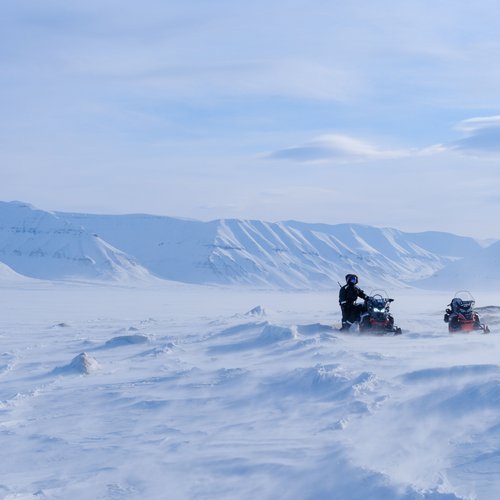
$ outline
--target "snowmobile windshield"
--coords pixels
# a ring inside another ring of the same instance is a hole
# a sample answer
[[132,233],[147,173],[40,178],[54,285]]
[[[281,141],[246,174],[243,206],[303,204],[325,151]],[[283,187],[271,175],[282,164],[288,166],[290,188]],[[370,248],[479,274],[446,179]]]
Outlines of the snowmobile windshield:
[[385,290],[377,289],[375,290],[374,290],[369,293],[369,297],[373,299],[381,299],[387,301],[389,296]]
[[371,308],[375,311],[381,312],[385,309],[388,302],[389,301],[387,292],[383,290],[373,290],[369,295],[367,300],[369,308]]
[[471,293],[469,291],[465,290],[460,290],[462,291],[458,291],[455,295],[454,298],[458,298],[465,302],[474,302],[475,300]]

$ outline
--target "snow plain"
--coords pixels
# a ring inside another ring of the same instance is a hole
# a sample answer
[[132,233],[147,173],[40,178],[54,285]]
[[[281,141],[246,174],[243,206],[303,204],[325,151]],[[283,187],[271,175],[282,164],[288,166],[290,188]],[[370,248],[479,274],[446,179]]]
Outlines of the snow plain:
[[489,323],[493,333],[449,335],[441,318],[450,296],[411,289],[390,290],[396,299],[392,310],[404,333],[400,336],[373,336],[335,331],[340,320],[336,292],[278,292],[168,283],[134,287],[77,284],[34,281],[0,283],[2,310],[0,321],[0,498],[9,499],[256,499],[454,499],[500,499],[500,295],[475,296],[482,319]]

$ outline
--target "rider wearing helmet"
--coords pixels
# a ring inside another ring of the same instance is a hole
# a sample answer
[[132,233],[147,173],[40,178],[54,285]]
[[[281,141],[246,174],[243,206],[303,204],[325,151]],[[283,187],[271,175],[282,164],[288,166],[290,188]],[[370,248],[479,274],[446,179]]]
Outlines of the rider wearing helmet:
[[356,274],[347,274],[345,278],[346,280],[346,285],[342,286],[339,292],[339,302],[342,313],[342,326],[341,330],[345,331],[350,329],[351,325],[355,322],[359,322],[362,311],[363,312],[364,308],[363,304],[356,303],[357,298],[366,299],[367,297],[366,293],[357,286],[358,278]]
[[471,300],[464,300],[459,297],[454,297],[445,311],[444,321],[449,324],[449,331],[457,331],[461,329],[461,325],[460,324],[461,320],[474,320],[474,326],[477,330],[481,328],[481,324],[478,316],[474,309],[475,303],[471,296]]

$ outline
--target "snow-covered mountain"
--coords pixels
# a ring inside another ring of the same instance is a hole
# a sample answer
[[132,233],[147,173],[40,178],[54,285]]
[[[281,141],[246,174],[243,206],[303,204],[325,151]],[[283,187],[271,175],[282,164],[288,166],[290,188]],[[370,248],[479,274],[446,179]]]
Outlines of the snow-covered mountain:
[[424,280],[415,282],[415,284],[424,288],[447,289],[451,288],[456,289],[491,289],[500,287],[500,240],[487,247],[479,250],[461,260],[449,264],[442,269],[437,271],[434,275]]
[[[342,282],[346,273],[355,272],[361,276],[363,287],[404,285],[428,278],[452,264],[450,272],[464,260],[465,264],[480,252],[495,252],[496,244],[486,250],[474,239],[440,232],[407,233],[394,229],[354,224],[327,225],[290,221],[273,223],[253,220],[216,220],[208,222],[151,215],[94,215],[43,211],[23,202],[0,202],[0,261],[22,275],[45,279],[91,279],[106,280],[151,279],[151,274],[163,279],[200,284],[231,284],[288,288],[331,288]],[[435,286],[439,280],[435,279],[421,284]]]
[[59,217],[75,225],[84,227],[133,257],[156,276],[166,279],[195,283],[244,284],[298,288],[321,287],[336,287],[347,272],[355,271],[361,276],[365,286],[385,284],[399,285],[421,278],[429,277],[449,263],[473,254],[481,248],[478,242],[471,238],[436,232],[408,233],[392,229],[353,224],[332,225],[303,223],[292,221],[274,223],[248,220],[217,220],[206,222],[147,215],[98,215],[58,213]]
[[146,278],[150,275],[145,269],[124,253],[83,228],[63,219],[54,213],[37,209],[29,204],[18,202],[0,202],[0,261],[22,275],[45,279],[76,279],[123,280]]

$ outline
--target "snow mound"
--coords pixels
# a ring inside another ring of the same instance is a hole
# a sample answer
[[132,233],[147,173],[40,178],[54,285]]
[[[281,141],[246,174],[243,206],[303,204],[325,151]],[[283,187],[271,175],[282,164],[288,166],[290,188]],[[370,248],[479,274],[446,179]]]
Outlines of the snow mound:
[[75,357],[68,365],[54,369],[52,374],[80,374],[87,375],[95,372],[99,370],[100,366],[98,362],[91,356],[85,352],[83,352]]
[[154,358],[163,356],[164,355],[172,353],[178,347],[174,343],[170,342],[162,346],[155,347],[139,354],[136,356],[143,357],[150,357]]
[[50,327],[53,328],[66,328],[70,327],[69,323],[61,322],[56,324],[55,324]]
[[258,305],[246,313],[245,312],[245,316],[256,317],[261,317],[266,316],[266,313],[263,307],[259,305]]
[[320,364],[313,367],[303,368],[299,368],[277,377],[266,384],[272,387],[272,393],[289,396],[294,395],[301,398],[305,396],[318,398],[328,400],[348,401],[354,399],[364,392],[371,392],[375,386],[377,382],[376,376],[372,373],[368,372],[363,372],[355,376],[346,372],[337,364],[324,365]]
[[129,345],[134,345],[147,343],[151,340],[148,336],[141,334],[136,334],[132,335],[126,335],[114,337],[106,342],[104,346],[106,348],[111,348],[124,346]]
[[260,323],[258,322],[248,322],[250,323],[238,324],[225,329],[218,333],[219,336],[235,336],[243,333],[247,335],[254,331],[258,330],[269,323],[265,322]]
[[284,341],[293,339],[297,337],[296,332],[292,328],[269,324],[267,324],[258,338],[256,344],[264,346],[270,344]]

